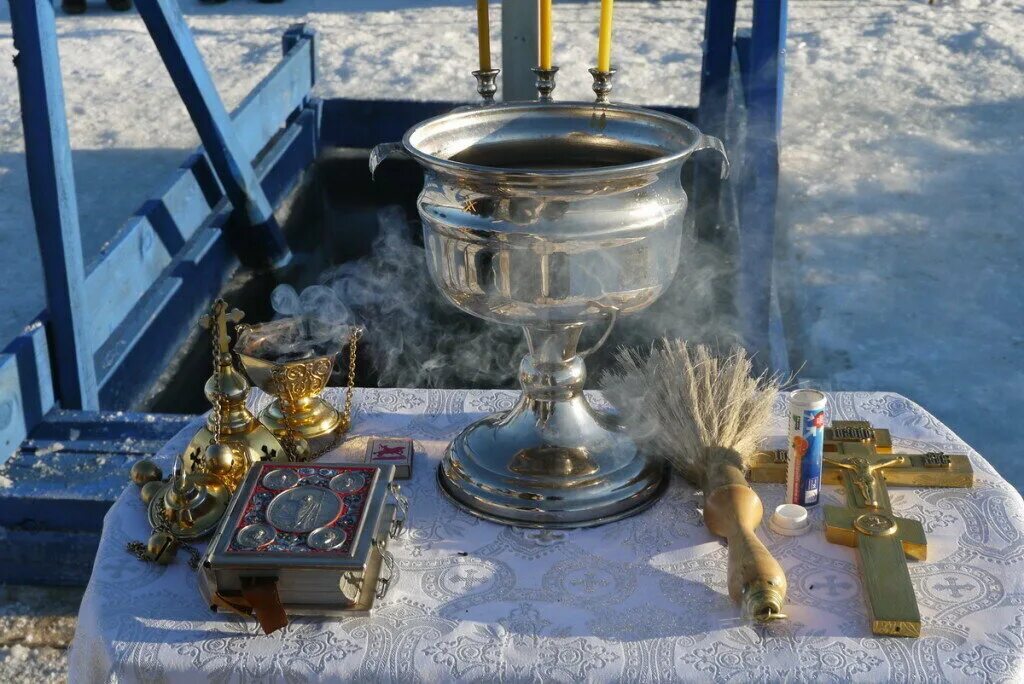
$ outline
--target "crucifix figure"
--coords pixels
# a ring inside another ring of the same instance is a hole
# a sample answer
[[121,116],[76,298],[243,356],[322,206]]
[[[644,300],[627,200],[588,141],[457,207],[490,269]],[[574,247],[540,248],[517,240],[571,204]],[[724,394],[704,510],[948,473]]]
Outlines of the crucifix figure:
[[[826,428],[824,449],[825,457],[822,474],[822,484],[842,484],[844,469],[833,464],[827,459],[852,448],[865,447],[875,454],[901,456],[900,460],[885,466],[885,481],[890,486],[945,487],[973,487],[973,471],[968,456],[961,454],[950,454],[936,451],[924,454],[893,453],[890,432],[883,428],[874,428],[866,421],[833,421],[832,425]],[[767,482],[786,483],[787,449],[772,450],[756,453],[748,473],[748,481],[753,482]]]
[[922,524],[918,521],[893,515],[884,475],[885,469],[903,465],[904,456],[877,453],[871,445],[843,443],[836,452],[825,457],[826,463],[840,470],[840,479],[846,493],[847,507],[825,506],[825,537],[831,542],[857,548],[867,593],[873,632],[881,635],[915,637],[920,635],[921,619],[905,557],[923,561],[927,554],[927,542]]
[[826,457],[828,463],[844,470],[850,471],[849,479],[857,489],[861,506],[871,508],[877,508],[879,504],[880,492],[883,480],[875,477],[875,472],[894,465],[899,465],[903,463],[903,456],[898,456],[872,462],[862,456],[854,456],[841,459]]

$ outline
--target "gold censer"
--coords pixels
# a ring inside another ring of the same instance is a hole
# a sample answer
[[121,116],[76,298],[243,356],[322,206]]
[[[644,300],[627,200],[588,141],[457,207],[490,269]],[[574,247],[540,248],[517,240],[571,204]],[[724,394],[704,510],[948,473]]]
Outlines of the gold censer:
[[278,438],[245,407],[251,386],[245,376],[236,370],[230,348],[231,342],[227,324],[237,324],[245,314],[236,309],[229,311],[224,299],[217,299],[210,313],[200,319],[200,325],[210,330],[213,361],[213,371],[203,390],[213,409],[207,416],[206,423],[192,439],[182,455],[182,463],[186,473],[201,472],[219,477],[233,493],[253,463],[264,461],[282,462],[288,460],[288,454]]
[[351,424],[351,411],[355,380],[357,344],[362,334],[362,327],[353,327],[348,339],[349,352],[347,386],[344,407],[340,412],[320,397],[331,376],[340,349],[325,349],[313,344],[299,352],[280,354],[272,342],[275,336],[302,327],[301,319],[291,318],[263,324],[240,326],[235,350],[244,371],[253,384],[275,398],[260,414],[259,419],[284,445],[291,461],[311,461],[333,448],[348,431]]

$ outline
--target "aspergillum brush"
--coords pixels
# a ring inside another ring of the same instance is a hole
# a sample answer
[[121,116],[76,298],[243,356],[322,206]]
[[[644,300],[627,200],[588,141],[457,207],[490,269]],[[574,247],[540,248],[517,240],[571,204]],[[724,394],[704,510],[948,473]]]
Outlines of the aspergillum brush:
[[653,454],[666,458],[678,473],[704,492],[704,523],[712,533],[725,538],[728,545],[728,593],[750,618],[760,621],[784,618],[783,609],[788,584],[783,569],[754,533],[763,516],[762,502],[744,478],[750,461],[766,433],[771,417],[772,404],[783,382],[775,374],[753,375],[751,359],[742,348],[735,348],[721,356],[706,345],[688,346],[684,341],[663,339],[647,355],[623,348],[616,354],[617,368],[605,374],[601,384],[608,399],[618,408],[629,432]]

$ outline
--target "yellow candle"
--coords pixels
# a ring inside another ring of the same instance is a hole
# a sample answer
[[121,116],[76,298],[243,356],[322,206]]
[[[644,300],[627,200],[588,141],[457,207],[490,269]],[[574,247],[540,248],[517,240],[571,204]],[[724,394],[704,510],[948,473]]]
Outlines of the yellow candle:
[[613,0],[601,0],[601,7],[598,58],[598,70],[606,72],[611,70],[611,47],[612,25]]
[[553,58],[552,12],[552,0],[540,0],[540,69],[551,69]]
[[477,0],[478,39],[479,55],[479,68],[482,72],[491,70],[489,26],[488,0]]

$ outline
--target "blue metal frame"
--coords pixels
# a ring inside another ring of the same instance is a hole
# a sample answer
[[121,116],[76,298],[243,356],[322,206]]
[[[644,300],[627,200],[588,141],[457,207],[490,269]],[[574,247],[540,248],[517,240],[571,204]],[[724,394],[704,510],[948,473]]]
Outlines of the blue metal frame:
[[249,225],[245,227],[237,226],[231,229],[232,245],[243,262],[251,266],[281,266],[291,258],[288,245],[273,213],[272,207],[264,194],[248,157],[212,80],[176,0],[136,0],[136,7],[146,26],[187,109],[227,195],[235,206],[243,208]]
[[32,208],[44,269],[45,285],[55,357],[56,382],[62,404],[68,408],[95,409],[99,407],[97,382],[84,325],[87,309],[85,302],[85,277],[75,188],[56,36],[54,9],[48,0],[25,0],[10,3],[23,126]]
[[[0,546],[0,580],[80,584],[89,577],[87,560],[96,548],[102,516],[118,492],[130,461],[155,451],[188,418],[156,415],[68,412],[78,406],[132,407],[182,342],[196,316],[217,295],[243,258],[264,265],[281,259],[287,250],[272,214],[323,149],[342,146],[367,148],[379,142],[397,139],[411,124],[458,105],[446,102],[318,100],[312,96],[316,57],[314,33],[300,24],[289,28],[282,39],[284,58],[229,118],[173,0],[137,0],[137,5],[205,143],[174,174],[167,185],[132,216],[88,269],[82,266],[52,9],[48,0],[11,0],[33,202],[46,272],[49,309],[0,353],[0,462],[16,451],[5,467],[16,485],[0,492],[0,524],[10,543]],[[699,108],[659,108],[700,123],[707,132],[728,138],[738,108],[747,135],[726,140],[731,151],[746,160],[741,177],[721,186],[716,167],[697,166],[700,191],[721,198],[721,210],[703,224],[706,236],[739,218],[738,298],[752,347],[771,349],[777,367],[785,367],[784,345],[779,345],[771,273],[786,2],[755,0],[751,38],[735,37],[735,0],[708,0]],[[59,439],[66,443],[63,451],[47,453],[46,445]],[[91,370],[91,400],[81,388]],[[238,242],[260,247],[247,253]]]
[[742,87],[747,113],[743,156],[745,163],[740,181],[739,222],[741,227],[737,292],[737,305],[746,343],[752,349],[766,353],[773,367],[784,371],[789,367],[773,275],[775,235],[775,219],[779,174],[779,163],[787,10],[787,0],[755,0],[750,39],[737,41],[738,60],[743,78]]

